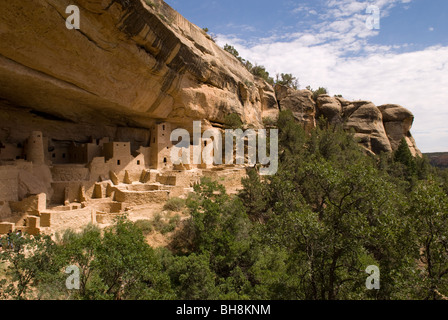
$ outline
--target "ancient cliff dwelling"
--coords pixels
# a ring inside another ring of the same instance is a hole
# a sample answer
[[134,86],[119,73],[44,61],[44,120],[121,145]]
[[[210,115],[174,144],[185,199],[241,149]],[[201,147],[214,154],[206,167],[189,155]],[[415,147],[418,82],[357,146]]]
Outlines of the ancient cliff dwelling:
[[[161,300],[160,312],[168,316],[272,316],[281,320],[303,308],[288,302],[319,300],[448,300],[448,163],[445,97],[448,84],[447,1],[295,0],[265,1],[95,0],[0,0],[0,300],[150,300],[151,313]],[[36,317],[36,309],[5,306],[2,310],[24,318],[23,310]],[[117,314],[111,304],[100,310]],[[313,305],[314,315],[322,311]]]
[[[19,229],[30,234],[51,233],[68,228],[80,228],[90,223],[107,224],[117,215],[127,213],[133,219],[134,210],[161,204],[174,197],[185,197],[202,176],[209,177],[225,185],[229,193],[235,193],[241,186],[241,178],[246,175],[245,166],[223,165],[218,166],[183,164],[174,166],[170,159],[172,131],[180,127],[191,132],[193,121],[201,121],[203,130],[213,128],[224,129],[226,115],[237,114],[247,128],[264,129],[263,118],[276,119],[280,110],[291,110],[295,118],[308,129],[314,128],[319,117],[324,116],[331,123],[342,123],[347,130],[354,130],[355,136],[368,153],[393,152],[404,137],[414,155],[420,154],[410,133],[414,117],[406,108],[396,105],[376,106],[368,101],[349,101],[342,98],[322,95],[315,100],[310,90],[296,90],[279,85],[273,86],[252,74],[233,56],[218,46],[202,29],[188,21],[161,0],[153,0],[153,6],[142,0],[72,0],[81,10],[81,30],[65,28],[67,1],[51,0],[32,0],[23,5],[22,1],[1,1],[0,6],[0,144],[0,235]],[[200,141],[205,147],[209,141]]]

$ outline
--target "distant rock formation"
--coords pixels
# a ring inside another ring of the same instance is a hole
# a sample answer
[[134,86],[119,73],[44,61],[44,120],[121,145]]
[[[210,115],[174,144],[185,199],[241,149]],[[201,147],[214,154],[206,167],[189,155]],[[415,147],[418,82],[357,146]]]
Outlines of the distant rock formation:
[[413,114],[408,110],[398,105],[385,105],[377,107],[371,101],[349,101],[341,97],[331,97],[328,95],[319,95],[315,102],[313,99],[313,93],[308,90],[295,90],[278,85],[276,85],[276,92],[279,105],[281,110],[287,109],[291,110],[294,116],[298,121],[303,123],[306,130],[315,127],[316,120],[323,115],[331,123],[342,124],[347,131],[354,130],[355,136],[363,147],[368,151],[377,154],[384,152],[391,152],[397,149],[402,139],[405,138],[411,151],[414,156],[422,156],[410,132],[414,119]]
[[426,153],[424,154],[429,160],[431,164],[432,165],[439,168],[448,168],[448,153],[444,152],[440,153]]
[[383,117],[383,121],[385,129],[393,150],[397,149],[404,136],[407,142],[411,152],[414,156],[417,155],[421,157],[423,155],[417,147],[416,143],[410,132],[414,121],[414,115],[410,111],[403,107],[398,105],[388,104],[390,105],[383,105],[378,107],[382,113]]

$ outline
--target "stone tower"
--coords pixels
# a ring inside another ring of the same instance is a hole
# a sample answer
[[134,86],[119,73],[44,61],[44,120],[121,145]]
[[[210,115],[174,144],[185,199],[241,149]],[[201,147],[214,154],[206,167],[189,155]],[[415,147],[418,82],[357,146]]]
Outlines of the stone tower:
[[33,162],[33,164],[45,164],[43,136],[41,131],[33,131],[28,139],[25,152],[27,160]]
[[170,140],[171,131],[171,127],[170,123],[165,122],[161,123],[158,123],[153,126],[151,130],[151,167],[155,169],[160,169],[169,168],[172,166],[171,159],[171,150],[172,144]]

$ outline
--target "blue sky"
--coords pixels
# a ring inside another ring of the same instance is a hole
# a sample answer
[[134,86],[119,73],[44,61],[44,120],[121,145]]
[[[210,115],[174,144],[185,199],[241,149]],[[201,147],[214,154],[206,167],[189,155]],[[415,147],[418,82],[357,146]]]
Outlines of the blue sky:
[[[291,0],[269,1],[265,0],[223,1],[192,0],[188,1],[166,0],[167,3],[196,25],[209,28],[210,32],[216,35],[218,44],[222,46],[226,43],[234,45],[242,57],[266,67],[271,74],[282,73],[292,73],[298,77],[302,88],[310,85],[314,88],[321,86],[326,87],[331,94],[340,94],[349,99],[367,99],[378,105],[389,103],[399,104],[411,110],[416,118],[412,131],[419,147],[424,152],[448,151],[448,0]],[[371,30],[366,27],[366,19],[370,16],[365,11],[370,4],[380,9],[380,30]]]

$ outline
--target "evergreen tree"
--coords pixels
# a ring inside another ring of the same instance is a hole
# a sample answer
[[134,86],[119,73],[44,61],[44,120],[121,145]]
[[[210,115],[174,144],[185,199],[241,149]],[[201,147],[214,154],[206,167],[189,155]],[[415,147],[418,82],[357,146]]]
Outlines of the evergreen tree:
[[299,82],[297,78],[291,74],[290,73],[288,74],[281,73],[280,75],[277,74],[275,83],[278,84],[292,88],[297,90],[299,86]]
[[403,138],[400,143],[399,148],[395,151],[394,156],[394,161],[403,165],[405,170],[405,178],[409,181],[416,177],[417,175],[417,167],[415,158],[412,155],[406,140],[407,139]]

